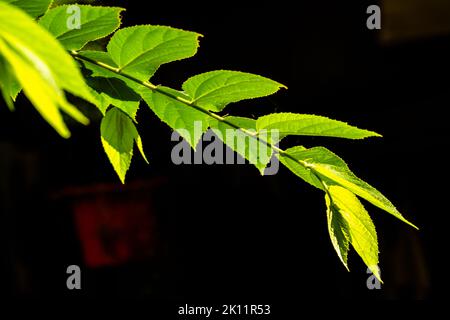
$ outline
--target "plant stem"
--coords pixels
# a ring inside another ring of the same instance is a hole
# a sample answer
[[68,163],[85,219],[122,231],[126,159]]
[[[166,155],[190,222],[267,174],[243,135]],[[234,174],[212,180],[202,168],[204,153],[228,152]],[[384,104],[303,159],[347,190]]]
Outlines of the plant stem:
[[158,85],[154,85],[148,81],[143,81],[135,77],[125,73],[120,69],[82,55],[75,51],[70,51],[70,53],[76,60],[88,62],[103,68],[139,84],[151,90],[176,100],[205,114],[221,122],[226,124],[235,129],[240,131],[249,136],[256,139],[281,155],[290,159],[300,164],[305,168],[310,170],[321,182],[322,180],[316,171],[305,162],[297,159],[284,150],[273,144],[260,138],[257,133],[248,130],[240,127],[229,121],[225,118],[215,113],[196,105],[191,101],[160,89]]
[[143,81],[136,78],[132,76],[122,72],[119,68],[116,68],[104,63],[81,55],[75,51],[70,51],[71,54],[75,59],[88,62],[94,64],[124,77],[145,87],[151,90],[159,93],[181,102],[217,120],[227,124],[232,127],[240,130],[247,134],[252,136],[256,136],[256,133],[243,129],[224,118],[208,110],[202,108],[194,104],[190,101],[181,97],[175,95],[160,89],[159,86],[153,84],[148,81]]

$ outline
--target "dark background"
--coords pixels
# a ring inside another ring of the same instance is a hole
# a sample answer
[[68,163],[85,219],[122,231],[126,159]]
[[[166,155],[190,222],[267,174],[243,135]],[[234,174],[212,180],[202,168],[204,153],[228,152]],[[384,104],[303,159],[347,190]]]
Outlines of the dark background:
[[[299,303],[299,299],[435,299],[442,296],[446,269],[440,257],[445,256],[447,201],[447,109],[450,102],[450,34],[430,35],[388,43],[381,41],[380,32],[366,29],[366,5],[377,3],[358,1],[320,2],[308,1],[257,3],[237,1],[177,4],[173,2],[101,1],[102,3],[127,7],[123,25],[160,24],[196,31],[204,35],[199,52],[194,58],[163,66],[151,81],[179,88],[182,82],[191,75],[215,69],[233,69],[264,75],[287,85],[290,89],[267,98],[229,106],[226,111],[236,115],[256,117],[267,113],[284,111],[324,115],[384,134],[384,138],[356,141],[315,138],[289,138],[283,145],[326,146],[347,160],[353,171],[387,195],[405,216],[422,229],[418,232],[371,205],[366,206],[376,225],[379,239],[381,270],[385,283],[380,290],[368,290],[366,268],[355,252],[351,253],[349,274],[342,266],[331,245],[327,231],[323,194],[305,184],[283,167],[276,176],[261,177],[251,165],[192,165],[176,166],[171,163],[171,130],[158,120],[144,104],[138,115],[139,127],[150,162],[149,167],[137,156],[127,177],[130,185],[164,180],[159,187],[139,190],[143,198],[151,198],[154,208],[151,213],[156,222],[154,251],[150,255],[116,265],[96,268],[86,266],[72,209],[81,199],[105,196],[89,191],[100,183],[115,191],[105,197],[132,197],[134,189],[121,188],[100,143],[98,120],[86,128],[71,123],[73,137],[69,140],[61,139],[40,117],[24,97],[20,98],[15,112],[11,113],[2,104],[0,110],[0,293],[9,297],[104,297],[149,298],[166,301],[207,301],[213,303]],[[74,292],[66,289],[66,266],[77,263],[82,268],[82,290]],[[73,196],[73,188],[82,193]]]

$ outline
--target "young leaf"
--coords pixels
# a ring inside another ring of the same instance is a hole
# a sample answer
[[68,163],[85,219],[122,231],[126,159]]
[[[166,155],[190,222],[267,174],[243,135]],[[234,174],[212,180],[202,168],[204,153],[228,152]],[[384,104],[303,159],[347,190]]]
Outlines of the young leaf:
[[290,156],[303,163],[303,169],[299,170],[298,166],[292,164],[293,160],[288,158],[286,155],[281,155],[280,159],[282,163],[288,163],[288,168],[294,171],[297,175],[313,185],[322,189],[318,184],[318,179],[314,176],[313,172],[317,173],[323,178],[335,185],[339,185],[345,188],[391,214],[400,220],[408,224],[417,229],[417,227],[404,218],[401,214],[389,200],[377,190],[359,178],[351,172],[347,165],[343,160],[333,153],[325,148],[321,147],[317,147],[309,149],[303,149],[295,147],[286,151]]
[[143,143],[141,138],[139,134],[137,134],[136,138],[135,136],[135,141],[138,149],[142,157],[147,164],[149,164],[149,162],[146,155],[143,147]]
[[303,160],[304,153],[307,149],[302,146],[295,146],[284,151],[291,156],[290,157],[282,153],[277,155],[281,163],[282,163],[291,171],[306,182],[319,189],[324,190],[322,183],[317,177],[312,170],[305,167],[305,166],[298,162],[298,160]]
[[262,97],[270,95],[276,92],[281,88],[286,88],[284,85],[264,77],[252,74],[234,71],[218,70],[197,75],[188,79],[182,87],[185,92],[191,99],[197,105],[212,111],[218,112],[224,109],[226,105],[233,102],[237,102],[242,100]]
[[334,137],[352,139],[361,139],[374,136],[381,136],[374,132],[357,128],[349,125],[347,123],[320,116],[304,114],[284,113],[277,113],[264,116],[257,119],[256,125],[258,130],[266,129],[269,130],[275,129],[279,130],[280,139],[290,135],[315,136]]
[[24,11],[33,18],[36,18],[44,14],[48,9],[52,1],[53,0],[0,0],[0,2],[2,1],[13,5],[23,10]]
[[26,95],[47,122],[63,137],[68,138],[70,134],[59,111],[60,108],[79,121],[86,124],[88,121],[78,110],[67,102],[62,91],[61,91],[46,64],[31,52],[16,44],[15,48],[0,37],[0,51],[10,64]]
[[120,179],[122,183],[125,183],[125,176],[130,166],[133,155],[133,149],[135,140],[141,153],[147,162],[142,146],[142,141],[133,122],[127,115],[117,108],[111,108],[106,114],[101,123],[101,140],[105,151],[113,167]]
[[199,34],[169,27],[163,26],[142,25],[121,29],[115,33],[108,44],[107,49],[112,59],[121,71],[142,80],[149,80],[150,78],[162,64],[191,57],[197,52]]
[[5,101],[8,107],[11,111],[14,110],[14,105],[13,103],[16,99],[18,94],[22,89],[19,83],[14,74],[14,73],[9,64],[1,55],[0,57],[0,90]]
[[110,105],[116,106],[132,118],[135,119],[141,98],[136,92],[127,86],[126,82],[120,79],[114,77],[110,78],[93,77],[87,79],[87,83],[91,86],[99,96],[98,98],[102,101],[99,107],[103,115],[106,111],[106,108]]
[[[335,220],[333,225],[334,233],[330,234],[334,246],[340,257],[346,266],[346,259],[342,259],[341,255],[343,250],[346,258],[345,248],[346,241],[350,242],[355,250],[360,256],[364,262],[377,278],[381,281],[378,265],[378,242],[375,227],[369,215],[363,206],[354,194],[346,189],[339,186],[330,186],[326,196],[327,210],[329,215],[333,215]],[[337,235],[340,241],[336,247],[332,237]]]
[[[142,88],[141,85],[129,79],[111,71],[84,60],[84,66],[90,72],[86,74],[88,84],[93,90],[95,95],[99,101],[98,107],[104,115],[109,105],[116,106],[127,114],[134,120],[139,107],[141,96],[138,94]],[[80,54],[84,57],[100,62],[101,62],[113,67],[117,67],[107,52],[95,51],[82,51]]]
[[70,9],[74,6],[65,5],[56,7],[51,9],[40,19],[39,23],[55,36],[67,50],[79,50],[89,42],[105,37],[115,31],[121,24],[120,14],[124,9],[116,7],[109,7],[82,5],[75,5],[79,11],[80,17],[79,25],[71,25],[69,20],[71,17]]
[[[128,85],[134,84],[137,88],[138,85],[134,82],[116,73],[97,65],[92,63],[85,60],[81,60],[84,65],[87,69],[91,71],[89,76],[94,77],[115,77],[119,79],[126,79]],[[111,58],[107,52],[90,50],[79,51],[80,55],[94,61],[100,62],[110,66],[117,69],[117,66]]]
[[96,105],[96,100],[92,95],[81,74],[75,62],[57,40],[46,30],[19,9],[2,2],[0,2],[0,36],[13,46],[30,52],[46,65],[50,71],[58,87],[67,91]]
[[[248,160],[251,164],[255,165],[262,175],[264,174],[264,170],[270,161],[274,150],[262,141],[248,135],[224,122],[213,120],[210,123],[210,127],[225,144],[244,158]],[[256,133],[256,121],[252,119],[248,118],[230,116],[225,118],[229,122],[239,127],[247,130],[253,133]],[[268,134],[267,136],[260,137],[265,141],[270,142],[271,138]]]
[[[153,112],[165,123],[180,134],[191,146],[194,150],[195,149],[203,133],[208,129],[209,121],[209,116],[176,100],[159,93],[143,87],[140,91],[143,99]],[[181,92],[165,87],[159,87],[159,89],[163,90],[173,95],[186,99],[186,96]]]
[[326,213],[327,215],[327,220],[328,230],[332,244],[337,254],[344,266],[349,271],[348,264],[349,238],[350,238],[349,225],[339,211],[331,202],[330,198],[326,192],[325,198],[327,209]]

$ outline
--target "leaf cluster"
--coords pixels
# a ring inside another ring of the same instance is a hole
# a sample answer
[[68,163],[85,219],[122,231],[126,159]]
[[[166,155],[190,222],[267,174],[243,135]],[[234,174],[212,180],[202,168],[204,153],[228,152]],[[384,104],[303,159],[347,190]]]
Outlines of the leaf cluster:
[[[237,71],[217,70],[195,75],[186,80],[179,90],[150,83],[153,75],[165,64],[194,56],[198,50],[200,34],[166,26],[144,25],[120,28],[123,8],[85,5],[51,5],[52,0],[0,0],[0,90],[9,108],[13,110],[17,95],[22,91],[46,121],[63,137],[70,137],[70,132],[63,118],[63,113],[85,125],[90,121],[68,100],[67,93],[83,99],[97,108],[103,116],[100,127],[101,142],[114,169],[123,184],[132,161],[135,145],[146,162],[142,139],[136,127],[136,115],[142,103],[147,105],[160,120],[176,131],[195,149],[203,133],[210,129],[220,137],[226,136],[227,130],[235,130],[237,135],[248,138],[243,146],[237,146],[234,141],[222,140],[231,148],[245,158],[263,174],[271,159],[278,158],[282,164],[301,179],[324,192],[329,234],[333,246],[346,269],[350,244],[379,279],[377,236],[373,222],[359,199],[364,199],[413,227],[383,194],[356,176],[342,159],[324,147],[294,146],[284,150],[278,146],[285,137],[293,135],[358,139],[381,136],[375,132],[358,128],[344,122],[310,114],[282,113],[269,114],[255,119],[221,115],[223,110],[230,104],[271,95],[287,87],[263,76]],[[98,40],[109,38],[106,47],[102,47]],[[75,29],[68,19],[79,19]],[[200,131],[194,126],[199,123]]]

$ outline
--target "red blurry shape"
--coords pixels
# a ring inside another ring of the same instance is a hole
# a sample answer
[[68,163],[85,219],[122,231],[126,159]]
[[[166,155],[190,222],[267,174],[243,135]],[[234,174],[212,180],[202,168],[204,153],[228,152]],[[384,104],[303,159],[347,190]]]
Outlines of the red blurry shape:
[[71,195],[76,194],[76,200],[72,204],[77,232],[82,246],[85,264],[89,267],[115,266],[134,261],[138,261],[150,257],[155,254],[156,248],[156,222],[151,191],[156,184],[152,183],[152,188],[142,188],[142,185],[132,186],[126,189],[103,185],[82,189],[70,190]]

